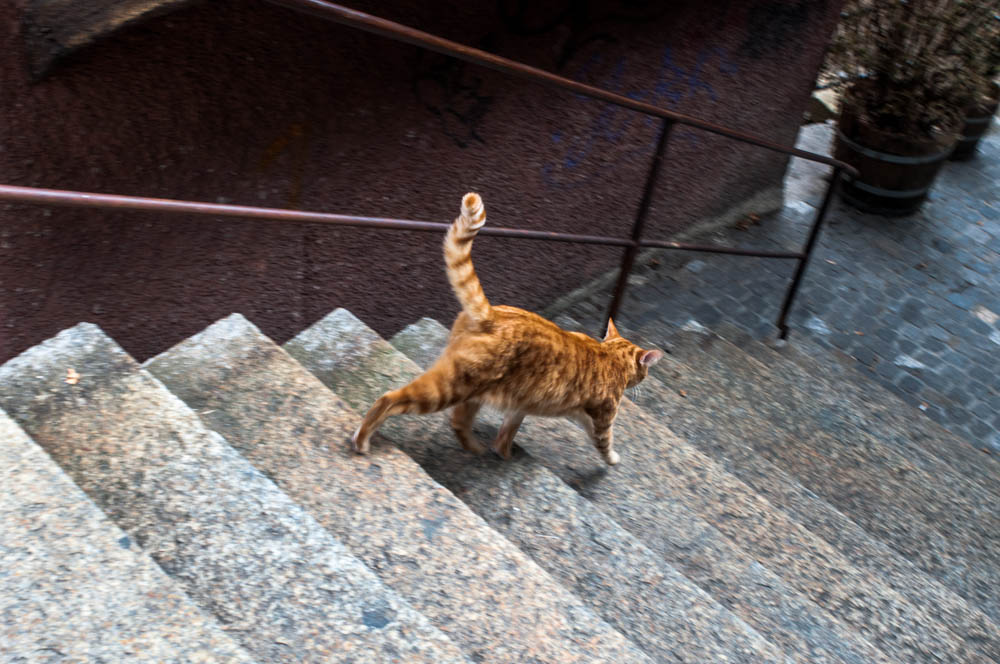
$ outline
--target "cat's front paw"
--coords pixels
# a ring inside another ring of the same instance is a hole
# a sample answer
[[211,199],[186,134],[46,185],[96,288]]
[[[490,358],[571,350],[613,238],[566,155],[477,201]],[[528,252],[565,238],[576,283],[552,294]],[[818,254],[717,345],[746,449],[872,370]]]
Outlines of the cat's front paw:
[[462,445],[465,450],[476,455],[482,455],[487,452],[487,448],[482,443],[470,438],[462,441]]
[[513,456],[512,445],[495,445],[493,448],[494,452],[501,458],[507,461],[511,460]]
[[471,432],[456,428],[454,432],[457,439],[465,451],[478,455],[486,454],[487,448],[474,437]]
[[368,454],[369,450],[369,443],[368,438],[360,439],[361,431],[361,426],[352,434],[351,441],[354,451],[359,454]]
[[615,451],[611,449],[605,457],[606,463],[611,466],[617,465],[620,461],[620,455]]

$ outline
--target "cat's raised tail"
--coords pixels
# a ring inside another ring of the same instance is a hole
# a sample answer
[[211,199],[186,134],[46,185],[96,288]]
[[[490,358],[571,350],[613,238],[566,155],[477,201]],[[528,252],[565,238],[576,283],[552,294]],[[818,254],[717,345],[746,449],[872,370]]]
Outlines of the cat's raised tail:
[[485,225],[486,215],[481,197],[475,193],[467,193],[462,197],[461,212],[447,232],[444,244],[444,257],[448,279],[463,310],[474,322],[483,323],[491,317],[491,306],[486,297],[474,268],[471,257],[471,250],[473,241],[480,228]]

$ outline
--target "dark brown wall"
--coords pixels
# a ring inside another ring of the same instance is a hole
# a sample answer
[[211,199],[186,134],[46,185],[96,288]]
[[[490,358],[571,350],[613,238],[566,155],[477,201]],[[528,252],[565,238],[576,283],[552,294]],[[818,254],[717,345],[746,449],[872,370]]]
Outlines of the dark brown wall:
[[[20,42],[19,7],[0,1],[0,27],[6,47],[0,57],[0,182],[6,183],[449,221],[466,190],[483,193],[491,224],[625,235],[637,206],[655,135],[653,120],[251,0],[217,0],[153,19],[84,50],[35,85],[30,83]],[[447,320],[457,309],[442,273],[438,236],[123,213],[62,210],[0,204],[0,361],[81,320],[96,322],[141,360],[228,313],[239,310],[280,342],[337,306],[346,306],[387,334],[424,314]],[[355,2],[355,7],[604,87],[791,144],[840,2],[768,0],[579,3],[577,2]],[[776,185],[785,160],[765,151],[678,127],[656,194],[649,232],[661,236],[746,199],[761,188]],[[537,308],[613,266],[619,250],[481,238],[474,253],[488,295],[495,301]],[[560,16],[558,7],[573,4],[577,9]]]

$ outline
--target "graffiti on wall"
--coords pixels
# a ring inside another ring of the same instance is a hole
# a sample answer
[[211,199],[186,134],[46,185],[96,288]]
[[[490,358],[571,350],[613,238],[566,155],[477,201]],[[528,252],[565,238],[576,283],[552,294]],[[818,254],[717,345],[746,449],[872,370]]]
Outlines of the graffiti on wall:
[[[738,62],[771,56],[794,43],[817,13],[825,10],[826,0],[760,0],[747,6],[732,0],[722,0],[712,13],[715,20],[691,29],[691,35],[709,44],[718,43],[713,37],[734,23],[744,22],[745,39],[733,49],[708,44],[696,52],[693,62],[669,44],[662,49],[657,76],[645,85],[630,84],[628,56],[608,57],[605,46],[623,41],[612,30],[627,24],[643,24],[660,19],[671,10],[665,3],[628,0],[600,3],[589,0],[567,0],[552,3],[524,0],[497,0],[502,33],[488,33],[476,46],[488,51],[505,38],[551,37],[557,70],[575,80],[586,81],[637,100],[673,108],[693,100],[711,104],[719,101],[715,86],[738,75]],[[460,148],[486,143],[484,126],[495,100],[495,93],[488,92],[478,67],[443,55],[420,52],[412,85],[418,102],[436,118],[443,134]],[[623,138],[642,124],[653,128],[659,121],[606,103],[585,130],[555,131],[549,136],[556,155],[541,168],[546,182],[554,186],[581,186],[601,174],[593,171],[583,179],[581,165],[599,151],[603,170],[611,169],[628,160],[648,158],[655,142],[655,131],[643,131],[650,138],[646,144],[623,149]],[[680,127],[675,130],[674,139],[698,143],[699,133]]]
[[[549,186],[567,188],[583,186],[623,163],[634,160],[647,161],[652,153],[658,119],[609,104],[603,104],[586,129],[569,132],[555,131],[550,136],[555,151],[553,158],[542,166],[542,176]],[[596,53],[575,72],[578,80],[595,80],[595,84],[635,100],[672,108],[689,99],[698,98],[713,102],[719,101],[712,80],[718,80],[718,76],[734,77],[740,68],[730,57],[727,50],[717,47],[704,47],[698,52],[692,65],[685,67],[678,63],[673,46],[667,46],[662,51],[658,73],[651,83],[641,87],[626,85],[625,80],[629,62],[624,55],[615,61],[606,75],[596,78],[590,70],[601,67],[603,57]],[[649,140],[639,145],[629,144],[624,138],[641,124],[648,128]],[[674,135],[676,139],[692,142],[699,141],[698,133],[678,127]],[[599,166],[595,169],[592,164],[595,153],[600,155]],[[587,162],[588,168],[581,168]]]
[[825,3],[814,0],[799,0],[793,3],[779,0],[768,0],[757,4],[750,9],[747,19],[746,38],[739,48],[741,52],[754,59],[759,59],[784,48],[798,39],[812,18],[811,14],[817,10],[825,11]]
[[552,5],[536,0],[498,0],[498,11],[506,33],[520,37],[543,35],[555,37],[556,58],[556,69],[561,72],[581,50],[596,43],[618,43],[620,38],[608,30],[615,27],[630,24],[647,24],[657,20],[670,11],[669,3],[645,0],[619,0],[615,2],[596,3],[591,0],[565,0],[560,4]]
[[[600,42],[615,43],[619,38],[606,31],[608,25],[649,22],[667,11],[661,3],[625,0],[616,10],[596,10],[590,0],[567,0],[560,5],[550,6],[527,0],[498,0],[498,12],[504,35],[489,33],[475,45],[489,52],[504,37],[526,37],[560,32],[566,36],[560,40],[556,57],[556,69],[561,70],[584,47]],[[483,122],[493,106],[494,96],[486,93],[483,79],[477,75],[477,67],[447,56],[421,51],[417,59],[412,86],[417,101],[437,119],[441,131],[457,146],[464,149],[476,143],[485,144],[482,132]]]
[[413,84],[414,93],[419,103],[429,112],[436,117],[442,132],[460,148],[467,148],[474,142],[484,144],[480,129],[483,121],[492,106],[494,97],[483,92],[483,81],[476,73],[477,68],[457,59],[421,50],[417,61]]

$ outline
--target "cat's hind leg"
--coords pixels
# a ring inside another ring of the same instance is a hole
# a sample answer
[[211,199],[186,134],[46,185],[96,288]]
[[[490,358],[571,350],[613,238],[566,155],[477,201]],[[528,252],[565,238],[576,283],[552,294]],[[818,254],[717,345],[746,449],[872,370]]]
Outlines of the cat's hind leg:
[[476,454],[485,454],[486,448],[474,438],[472,427],[475,417],[480,409],[481,403],[474,401],[466,401],[455,406],[452,412],[451,423],[456,436],[465,450]]
[[400,414],[426,414],[440,411],[464,400],[466,395],[458,395],[450,392],[442,378],[440,369],[432,368],[402,388],[388,392],[379,398],[368,411],[362,423],[351,438],[355,451],[361,454],[368,453],[370,446],[370,438],[388,417]]
[[513,440],[525,416],[522,412],[513,411],[506,413],[500,429],[493,443],[493,448],[495,452],[505,460],[509,460],[512,455]]

